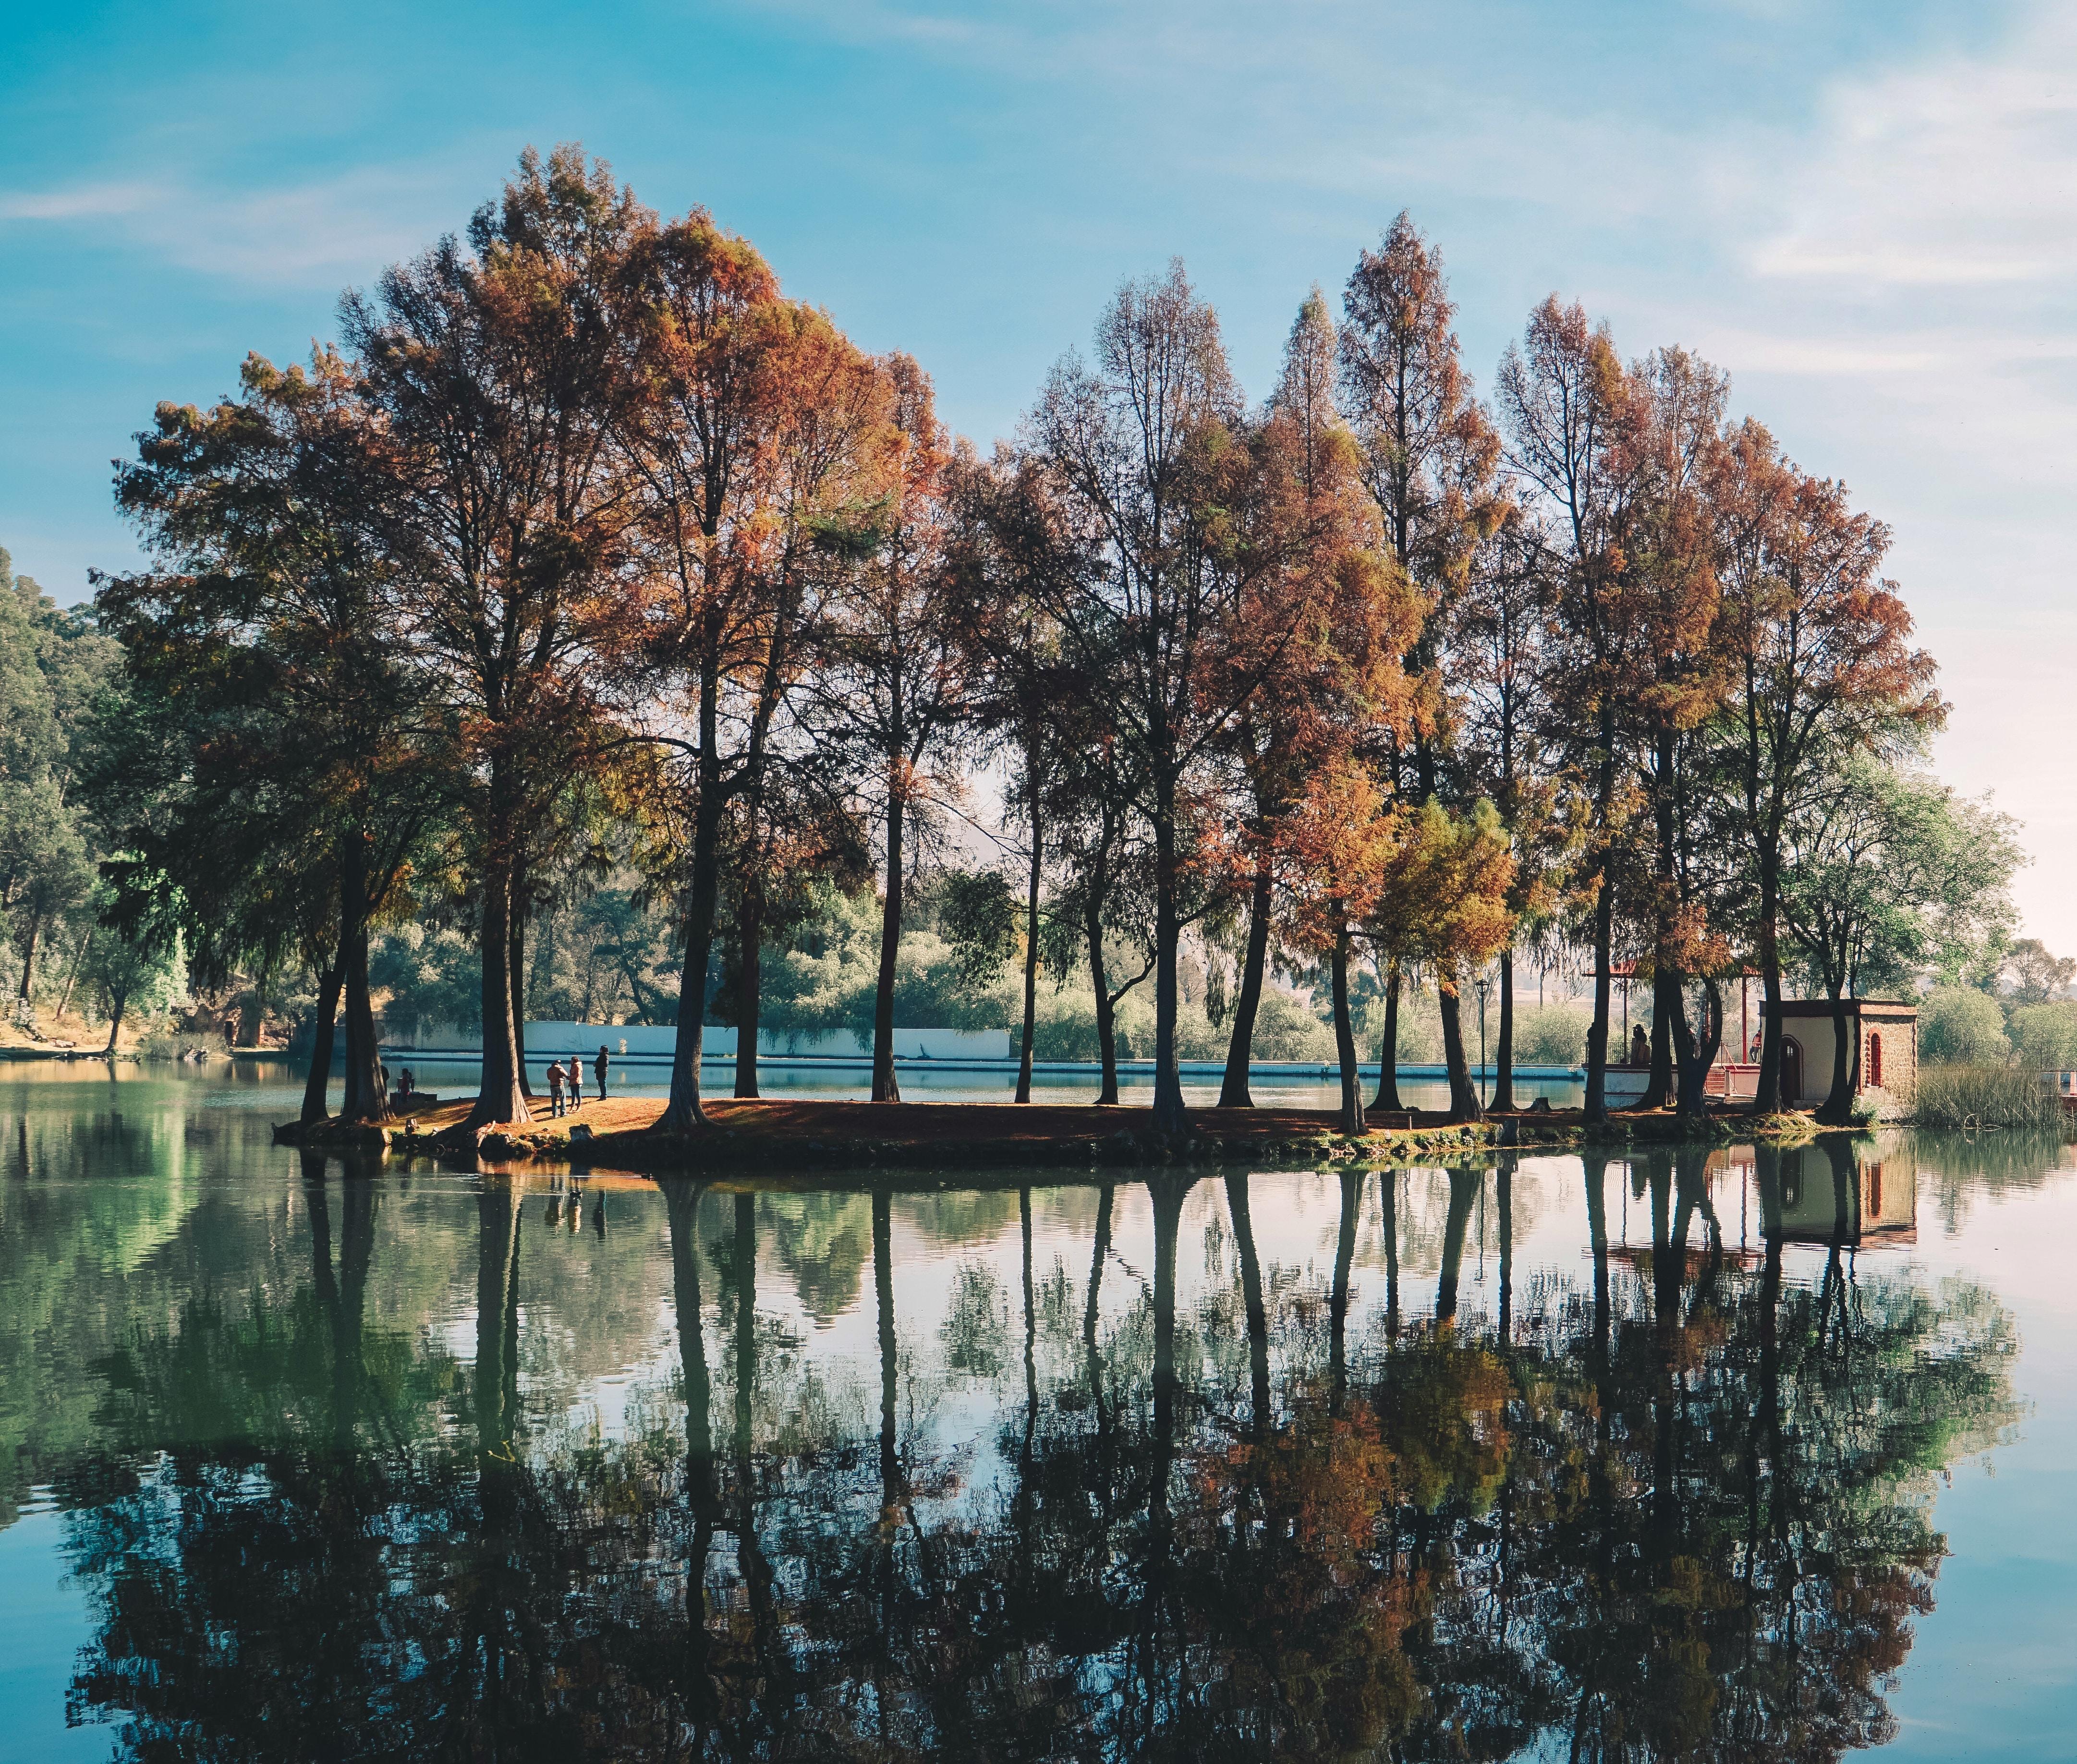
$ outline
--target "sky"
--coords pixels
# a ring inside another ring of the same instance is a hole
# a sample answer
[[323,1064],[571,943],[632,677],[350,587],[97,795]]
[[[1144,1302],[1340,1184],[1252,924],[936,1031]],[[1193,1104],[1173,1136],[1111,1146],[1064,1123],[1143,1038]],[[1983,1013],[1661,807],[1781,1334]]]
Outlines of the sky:
[[1890,561],[1953,709],[1934,758],[1943,777],[2018,817],[2033,859],[2015,890],[2029,932],[2077,954],[2077,693],[2066,682],[2077,640],[2066,538],[2077,457],[2077,11],[2050,5],[1704,0],[1550,5],[1039,0],[964,7],[873,0],[706,4],[43,4],[0,0],[0,545],[63,602],[138,555],[110,500],[110,467],[160,401],[204,401],[229,390],[248,350],[286,360],[335,333],[338,293],[464,225],[527,147],[579,140],[664,212],[704,205],[869,349],[905,348],[934,375],[943,418],[984,447],[1011,431],[1052,361],[1080,343],[1117,282],[1181,257],[1221,318],[1243,385],[1259,397],[1309,287],[1338,293],[1356,257],[1405,207],[1442,250],[1467,365],[1484,387],[1530,306],[1554,290],[1609,320],[1625,355],[1679,343],[1729,372],[1734,412],[1759,416],[1804,468],[1839,479],[1895,532]]

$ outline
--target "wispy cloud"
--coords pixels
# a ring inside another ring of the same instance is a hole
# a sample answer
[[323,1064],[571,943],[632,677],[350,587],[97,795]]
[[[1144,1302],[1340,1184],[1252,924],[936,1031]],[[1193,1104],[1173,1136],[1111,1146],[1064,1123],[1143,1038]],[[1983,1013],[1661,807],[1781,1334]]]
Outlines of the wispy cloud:
[[71,227],[178,267],[250,285],[327,285],[368,275],[383,264],[414,252],[458,222],[457,192],[482,185],[472,161],[468,169],[449,163],[368,167],[321,179],[260,190],[231,191],[192,175],[161,180],[88,182],[50,190],[0,192],[0,227],[59,226]]
[[1800,168],[1783,167],[1788,206],[1782,226],[1758,243],[1752,265],[1763,276],[1850,283],[1866,291],[2054,282],[2077,271],[2077,26],[2067,10],[2050,7],[1996,50],[1841,82],[1830,93],[1808,159]]
[[153,185],[140,182],[103,182],[83,185],[49,193],[0,194],[0,221],[81,222],[134,214],[148,207],[156,193]]

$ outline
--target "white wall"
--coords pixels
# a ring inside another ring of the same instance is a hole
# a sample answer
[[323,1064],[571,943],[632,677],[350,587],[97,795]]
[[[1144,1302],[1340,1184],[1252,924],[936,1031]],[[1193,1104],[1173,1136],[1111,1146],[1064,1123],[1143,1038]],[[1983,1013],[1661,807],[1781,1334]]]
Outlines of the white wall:
[[[614,1058],[669,1059],[676,1048],[676,1026],[601,1025],[551,1021],[528,1022],[524,1035],[529,1062],[561,1058],[573,1052],[589,1059],[603,1043]],[[1012,1055],[1009,1031],[968,1032],[940,1029],[897,1029],[893,1036],[897,1058],[960,1060],[1003,1059]],[[758,1038],[760,1057],[816,1056],[856,1059],[870,1057],[871,1041],[845,1030],[823,1036],[785,1035],[764,1030]],[[446,1050],[477,1051],[481,1046],[479,1035],[448,1024],[427,1024],[410,1038],[389,1038],[383,1045],[399,1050]],[[709,1025],[703,1034],[703,1052],[711,1056],[733,1057],[737,1049],[736,1029]]]

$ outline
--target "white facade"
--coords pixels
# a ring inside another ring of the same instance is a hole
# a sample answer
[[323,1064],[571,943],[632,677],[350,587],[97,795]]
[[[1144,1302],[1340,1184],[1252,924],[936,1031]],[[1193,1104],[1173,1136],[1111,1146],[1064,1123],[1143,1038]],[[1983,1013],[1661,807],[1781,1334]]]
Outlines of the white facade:
[[[573,1053],[589,1060],[603,1044],[615,1060],[668,1063],[674,1055],[677,1032],[676,1026],[602,1025],[563,1021],[529,1021],[525,1029],[526,1055],[530,1061],[560,1059]],[[1014,1055],[1007,1030],[976,1032],[938,1029],[897,1029],[894,1033],[894,1055],[903,1060],[998,1061]],[[846,1030],[818,1037],[760,1031],[757,1043],[760,1059],[832,1059],[853,1062],[871,1059],[871,1040]],[[475,1055],[481,1052],[481,1036],[447,1024],[425,1024],[412,1036],[385,1038],[384,1049],[401,1054]],[[733,1026],[707,1026],[702,1037],[702,1050],[706,1058],[735,1059],[739,1032]]]

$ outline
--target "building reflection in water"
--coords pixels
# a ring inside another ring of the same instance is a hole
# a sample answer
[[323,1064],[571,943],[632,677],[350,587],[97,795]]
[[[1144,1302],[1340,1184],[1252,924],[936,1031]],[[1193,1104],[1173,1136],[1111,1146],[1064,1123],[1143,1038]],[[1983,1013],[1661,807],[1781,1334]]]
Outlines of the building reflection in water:
[[[1441,1209],[1416,1258],[1408,1173],[1330,1178],[1334,1217],[1317,1268],[1264,1257],[1258,1225],[1293,1178],[1153,1174],[1151,1259],[1130,1266],[1115,1235],[1133,1184],[1108,1181],[1080,1196],[1075,1258],[1037,1255],[1033,1188],[951,1198],[1015,1246],[1016,1278],[956,1281],[942,1316],[901,1315],[897,1222],[909,1198],[883,1184],[809,1202],[668,1181],[656,1200],[677,1346],[668,1381],[622,1435],[588,1431],[535,1404],[523,1333],[532,1241],[514,1184],[486,1176],[476,1195],[473,1342],[369,1317],[381,1182],[313,1158],[300,1180],[310,1226],[306,1276],[238,1308],[198,1295],[108,1363],[98,1444],[69,1471],[70,1554],[99,1615],[72,1698],[129,1756],[763,1758],[1834,1758],[1892,1734],[1885,1691],[1933,1596],[1943,1546],[1922,1494],[1929,1477],[2008,1424],[2009,1321],[1985,1292],[1926,1288],[1883,1248],[1911,1243],[1917,1168],[1906,1144],[1829,1138],[1814,1146],[1471,1164],[1430,1175]],[[868,1373],[851,1392],[758,1296],[760,1267],[789,1269],[816,1318],[858,1317]],[[1559,1182],[1578,1197],[1586,1238],[1574,1265],[1520,1265],[1524,1186]],[[1209,1285],[1178,1299],[1185,1209],[1205,1219]],[[616,1200],[616,1244],[638,1201]]]

